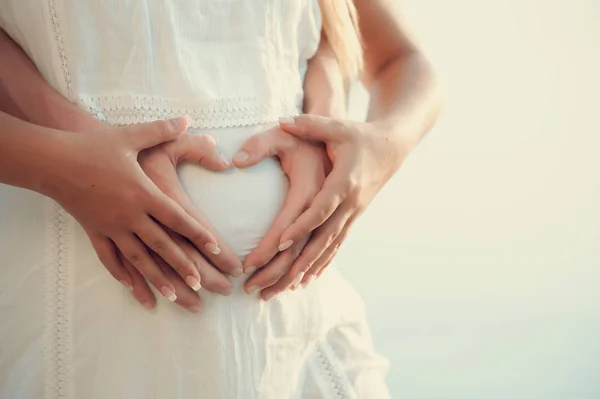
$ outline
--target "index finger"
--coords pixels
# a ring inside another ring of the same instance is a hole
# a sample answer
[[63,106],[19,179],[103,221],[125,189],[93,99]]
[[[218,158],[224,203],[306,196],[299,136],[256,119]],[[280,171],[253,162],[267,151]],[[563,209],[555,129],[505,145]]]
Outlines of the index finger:
[[[236,254],[229,247],[210,223],[194,205],[181,185],[174,167],[170,173],[154,176],[149,176],[157,187],[172,201],[184,210],[185,217],[193,220],[213,239],[206,242],[191,240],[189,236],[171,228],[174,231],[189,239],[203,255],[210,259],[213,264],[220,270],[231,275],[236,276],[242,274],[242,265]],[[214,244],[207,247],[205,243]]]
[[285,230],[280,239],[279,250],[282,251],[287,249],[301,238],[306,236],[327,221],[344,200],[347,195],[347,190],[345,190],[344,175],[339,168],[334,167],[333,171],[326,179],[321,191],[317,194],[309,208],[299,216],[295,222]]
[[257,247],[244,259],[244,273],[250,275],[257,269],[264,266],[279,252],[280,238],[283,233],[302,213],[306,208],[310,200],[314,197],[314,193],[307,192],[305,186],[296,183],[290,185],[290,189],[288,193],[283,207],[270,228]]

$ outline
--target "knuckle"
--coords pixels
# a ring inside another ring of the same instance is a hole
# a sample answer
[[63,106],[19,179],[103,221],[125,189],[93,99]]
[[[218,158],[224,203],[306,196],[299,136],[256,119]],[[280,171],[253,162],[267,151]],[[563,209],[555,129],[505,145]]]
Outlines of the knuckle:
[[202,134],[197,136],[199,141],[205,146],[216,146],[216,140],[211,136],[207,134]]
[[167,251],[168,245],[165,240],[161,239],[157,239],[152,242],[150,247],[154,250],[157,254],[162,255]]
[[139,265],[143,264],[144,257],[143,256],[140,252],[132,252],[128,255],[128,259],[132,265],[133,265],[137,268]]
[[157,120],[155,125],[157,129],[158,130],[162,132],[167,132],[171,130],[172,122],[164,120]]
[[337,238],[338,234],[337,232],[331,232],[327,237],[325,247],[330,247],[335,240]]

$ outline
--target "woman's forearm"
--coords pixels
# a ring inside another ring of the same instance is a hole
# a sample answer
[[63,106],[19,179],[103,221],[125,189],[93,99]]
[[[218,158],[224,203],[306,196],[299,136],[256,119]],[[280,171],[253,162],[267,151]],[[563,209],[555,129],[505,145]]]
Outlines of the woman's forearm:
[[347,88],[338,62],[332,48],[325,35],[322,35],[321,41],[318,49],[315,55],[309,60],[304,85],[304,113],[325,116],[344,118],[346,116],[347,98]]
[[24,52],[5,32],[0,29],[0,111],[37,125],[64,130],[77,131],[89,129],[91,123],[101,123],[69,101],[48,84],[34,65]]
[[371,96],[367,120],[400,137],[407,150],[415,146],[435,122],[441,107],[441,93],[435,74],[431,65],[409,36],[398,11],[391,2],[383,0],[355,0],[360,20],[360,25],[365,48],[365,69],[364,80]]

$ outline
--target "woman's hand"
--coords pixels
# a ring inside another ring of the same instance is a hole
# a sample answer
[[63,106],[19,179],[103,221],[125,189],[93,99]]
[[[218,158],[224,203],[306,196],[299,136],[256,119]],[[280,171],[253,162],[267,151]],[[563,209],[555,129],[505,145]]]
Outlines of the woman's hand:
[[216,239],[209,231],[157,187],[143,171],[137,160],[139,152],[177,138],[187,129],[187,119],[181,117],[176,119],[83,133],[60,132],[57,142],[61,152],[52,160],[50,169],[45,171],[45,179],[39,191],[53,198],[79,222],[87,233],[102,262],[113,276],[129,288],[133,286],[132,276],[123,268],[115,249],[115,245],[127,260],[166,297],[172,301],[176,299],[175,287],[151,256],[146,247],[150,248],[175,269],[188,285],[195,289],[199,288],[200,276],[195,266],[182,250],[164,230],[164,226],[188,238],[195,246],[214,253],[220,251]]
[[278,127],[251,137],[233,159],[234,167],[243,168],[255,165],[266,157],[277,156],[290,182],[290,188],[283,207],[270,229],[254,251],[249,254],[244,261],[245,274],[252,275],[245,284],[246,291],[250,294],[262,289],[261,295],[265,300],[297,283],[289,272],[292,265],[302,250],[310,235],[309,231],[286,251],[280,252],[279,240],[284,231],[293,223],[310,204],[321,187],[331,167],[323,145],[310,143],[283,132]]
[[310,206],[281,236],[280,242],[281,248],[287,248],[306,239],[307,235],[312,232],[312,237],[290,270],[290,277],[306,282],[322,273],[324,269],[330,262],[348,233],[350,226],[365,209],[383,186],[399,168],[408,151],[408,147],[400,139],[374,124],[355,122],[311,115],[303,115],[293,118],[282,118],[280,125],[283,130],[301,139],[325,143],[327,154],[333,165],[333,169],[327,177],[323,186],[312,202]]
[[[194,162],[212,170],[223,171],[230,167],[229,161],[219,153],[215,141],[211,136],[194,134],[185,134],[174,140],[143,151],[138,155],[138,162],[146,174],[163,193],[180,205],[215,236],[219,242],[224,242],[218,233],[191,201],[182,186],[176,172],[177,165],[182,162]],[[232,292],[232,284],[223,273],[219,272],[215,267],[227,273],[234,275],[242,275],[241,263],[235,254],[227,245],[223,245],[218,255],[209,252],[201,253],[195,246],[182,236],[169,230],[169,235],[195,265],[200,275],[200,282],[207,291],[228,295]],[[177,294],[176,302],[193,313],[201,310],[201,301],[197,294],[183,283],[180,276],[173,272],[173,269],[160,258],[155,256],[156,261],[175,286]],[[143,276],[123,258],[125,267],[132,276],[133,280],[133,295],[139,302],[147,308],[154,308],[155,298]],[[215,266],[211,265],[208,260],[212,261]]]

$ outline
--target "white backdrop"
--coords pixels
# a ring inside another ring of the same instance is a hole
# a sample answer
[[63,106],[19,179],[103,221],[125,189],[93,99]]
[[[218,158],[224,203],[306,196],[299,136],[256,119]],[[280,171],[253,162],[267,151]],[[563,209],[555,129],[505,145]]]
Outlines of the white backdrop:
[[[377,348],[393,361],[389,379],[393,398],[528,399],[600,399],[600,156],[600,121],[600,0],[405,0],[401,2],[408,23],[435,64],[444,84],[447,99],[441,120],[359,222],[338,257],[338,266],[365,297]],[[352,117],[360,118],[368,98],[359,87],[351,100]]]

